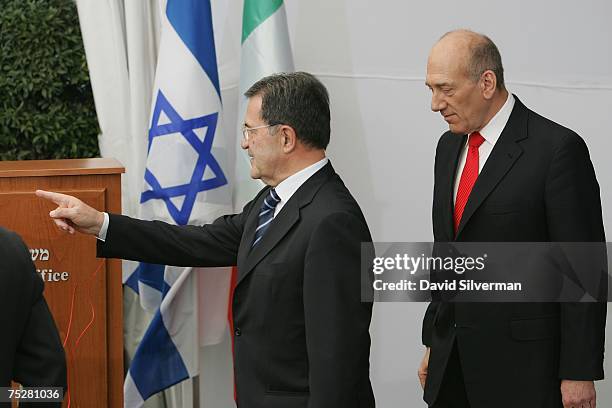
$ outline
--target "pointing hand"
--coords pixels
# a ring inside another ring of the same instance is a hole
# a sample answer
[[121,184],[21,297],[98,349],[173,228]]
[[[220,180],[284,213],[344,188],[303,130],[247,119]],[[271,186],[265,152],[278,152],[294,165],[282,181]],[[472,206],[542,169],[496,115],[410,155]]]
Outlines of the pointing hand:
[[104,214],[87,205],[77,198],[68,195],[40,190],[36,190],[36,196],[49,200],[55,203],[58,207],[49,213],[50,216],[58,227],[63,230],[72,234],[76,231],[86,234],[98,235],[103,224],[104,220]]

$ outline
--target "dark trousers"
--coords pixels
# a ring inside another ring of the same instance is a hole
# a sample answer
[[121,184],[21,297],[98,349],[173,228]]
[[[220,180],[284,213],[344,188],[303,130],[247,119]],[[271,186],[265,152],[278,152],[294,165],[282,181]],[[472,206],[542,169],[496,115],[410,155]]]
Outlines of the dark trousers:
[[456,342],[452,350],[437,399],[433,405],[429,408],[470,408],[470,405],[467,396],[459,357]]

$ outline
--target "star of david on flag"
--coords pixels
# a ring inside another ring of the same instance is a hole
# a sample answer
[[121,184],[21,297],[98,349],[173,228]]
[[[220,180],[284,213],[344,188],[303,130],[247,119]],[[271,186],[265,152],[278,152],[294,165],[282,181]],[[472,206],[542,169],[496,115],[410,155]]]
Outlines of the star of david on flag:
[[[153,199],[162,199],[176,224],[185,226],[189,220],[197,194],[202,191],[210,190],[227,184],[227,180],[220,166],[211,151],[217,125],[218,113],[214,113],[191,119],[183,119],[172,106],[160,89],[152,116],[152,122],[149,134],[149,142],[148,155],[157,138],[179,133],[185,139],[198,155],[191,177],[183,184],[163,187],[149,168],[145,169],[145,180],[152,188],[143,192],[141,196],[141,204]],[[170,198],[184,196],[182,207],[178,208]],[[194,130],[206,128],[204,140],[200,140]],[[204,179],[204,174],[207,167],[215,174],[212,178]],[[160,124],[160,117],[163,112],[171,123]]]
[[[232,211],[231,189],[226,175],[227,169],[233,166],[227,153],[235,148],[233,138],[224,138],[220,131],[222,108],[211,13],[210,0],[186,2],[175,0],[160,0],[162,13],[160,42],[154,88],[143,190],[141,195],[139,217],[144,219],[159,220],[178,225],[202,225]],[[141,263],[124,277],[125,284],[138,292],[142,307],[155,313],[133,357],[124,385],[124,406],[128,408],[141,407],[146,399],[156,393],[199,374],[199,345],[214,344],[227,329],[227,298],[220,297],[218,304],[200,300],[198,289],[200,284],[216,293],[229,293],[231,271],[198,268],[197,274],[190,268]],[[205,321],[206,314],[217,317],[222,324]],[[201,314],[198,309],[198,300],[203,301]]]

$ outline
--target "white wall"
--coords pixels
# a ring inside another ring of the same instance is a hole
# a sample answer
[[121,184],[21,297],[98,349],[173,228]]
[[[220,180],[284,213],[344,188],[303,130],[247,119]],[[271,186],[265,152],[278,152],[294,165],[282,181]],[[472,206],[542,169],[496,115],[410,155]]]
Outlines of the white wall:
[[[612,13],[612,3],[604,0],[577,2],[566,0],[495,2],[485,0],[463,1],[410,2],[395,0],[285,0],[297,69],[313,72],[327,85],[331,95],[333,130],[329,154],[336,168],[363,208],[376,241],[428,241],[432,239],[430,212],[432,191],[434,150],[438,137],[446,128],[443,119],[429,110],[430,94],[424,83],[426,58],[430,47],[441,34],[454,28],[469,28],[488,34],[500,49],[505,66],[508,88],[530,108],[578,132],[588,144],[602,191],[602,203],[609,237],[612,233],[612,136],[607,122],[612,112],[612,26],[608,21]],[[424,406],[415,372],[423,350],[420,344],[421,319],[426,304],[376,304],[372,329],[372,375],[379,407]],[[221,81],[225,89],[226,101],[236,101],[239,53],[239,28],[241,23],[241,5],[236,2],[213,0]],[[612,406],[612,380],[598,382],[599,406]],[[236,130],[236,114],[226,102],[226,124]],[[607,374],[612,375],[612,357],[606,361]],[[608,338],[612,340],[612,330],[608,329]]]

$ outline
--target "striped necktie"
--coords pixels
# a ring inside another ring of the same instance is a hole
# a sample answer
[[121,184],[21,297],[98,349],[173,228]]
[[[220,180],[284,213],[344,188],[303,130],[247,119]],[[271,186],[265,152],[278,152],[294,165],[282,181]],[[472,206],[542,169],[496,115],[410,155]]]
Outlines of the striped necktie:
[[270,189],[268,196],[264,200],[261,207],[259,214],[259,219],[258,226],[255,233],[255,237],[252,246],[253,247],[259,242],[268,228],[274,217],[274,212],[277,205],[281,200],[280,198],[274,189]]

